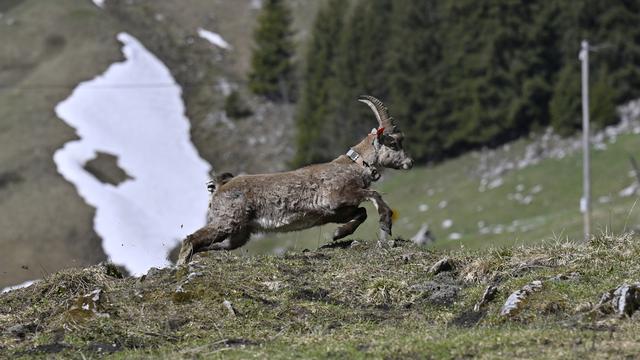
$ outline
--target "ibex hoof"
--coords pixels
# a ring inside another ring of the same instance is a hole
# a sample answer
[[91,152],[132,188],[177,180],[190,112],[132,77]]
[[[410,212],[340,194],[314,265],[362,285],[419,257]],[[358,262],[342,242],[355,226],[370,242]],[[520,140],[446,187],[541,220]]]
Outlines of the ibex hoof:
[[390,236],[391,236],[390,232],[384,231],[386,230],[381,229],[380,232],[378,242],[378,247],[383,248],[388,248],[393,247],[393,240],[389,240]]
[[391,228],[391,224],[386,224],[388,223],[381,222],[380,225],[380,233],[382,237],[384,232],[385,235],[383,236],[387,236],[388,234],[389,238],[392,234]]
[[178,260],[175,265],[181,265],[188,264],[190,261],[193,254],[193,245],[189,242],[185,241],[182,246],[181,249]]

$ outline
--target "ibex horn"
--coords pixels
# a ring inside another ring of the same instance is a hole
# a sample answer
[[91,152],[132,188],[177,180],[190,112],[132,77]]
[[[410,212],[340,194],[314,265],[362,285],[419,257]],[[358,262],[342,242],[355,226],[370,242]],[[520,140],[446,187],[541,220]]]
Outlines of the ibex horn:
[[382,102],[378,99],[372,96],[366,95],[361,95],[357,100],[366,104],[371,108],[375,115],[379,123],[379,126],[385,128],[385,132],[391,132],[391,133],[396,131],[397,126],[393,118],[389,114],[387,109]]

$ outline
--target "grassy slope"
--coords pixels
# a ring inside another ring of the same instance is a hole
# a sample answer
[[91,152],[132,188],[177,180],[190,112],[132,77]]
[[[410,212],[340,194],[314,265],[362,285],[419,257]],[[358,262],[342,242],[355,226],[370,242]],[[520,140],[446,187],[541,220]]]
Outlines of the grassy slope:
[[[478,163],[477,155],[469,154],[430,168],[416,168],[408,172],[395,171],[373,187],[383,193],[388,204],[398,212],[398,217],[394,224],[394,235],[406,238],[413,236],[423,223],[429,224],[437,239],[434,248],[480,248],[488,246],[529,244],[552,238],[580,239],[582,231],[582,216],[579,211],[579,202],[582,192],[582,154],[578,153],[560,160],[550,159],[521,170],[515,170],[503,176],[504,184],[497,188],[479,193],[480,178],[472,174]],[[619,138],[604,151],[592,151],[593,227],[595,233],[608,231],[622,232],[638,225],[640,210],[633,207],[637,197],[619,197],[618,192],[633,183],[635,178],[629,176],[630,166],[628,154],[636,154],[640,146],[640,137],[636,135],[626,135]],[[268,237],[259,241],[254,240],[248,245],[251,252],[283,246],[295,249],[312,248],[327,242],[336,226],[328,225],[303,232]],[[352,237],[359,238],[375,238],[377,231],[377,215],[372,206],[367,205],[369,218]],[[508,194],[516,193],[516,187],[520,184],[524,186],[523,194],[529,194],[531,189],[537,185],[542,186],[542,191],[534,195],[532,204],[524,205],[508,199]],[[496,225],[503,225],[504,231],[500,234],[480,234],[478,224],[479,220],[495,229]],[[512,152],[520,152],[524,147],[524,140],[511,145]],[[444,230],[441,225],[445,219],[453,219],[453,227]],[[461,240],[449,240],[448,235],[454,231],[462,235]],[[601,203],[597,201],[602,196],[611,196],[611,203]],[[421,204],[426,204],[429,208],[425,213],[418,210]],[[447,206],[441,209],[437,205],[442,201],[447,201]]]
[[[602,293],[625,282],[638,281],[640,246],[637,237],[598,237],[589,245],[566,242],[498,250],[449,250],[429,251],[404,242],[394,248],[381,250],[367,242],[347,249],[325,249],[307,252],[289,252],[279,257],[271,255],[240,257],[230,253],[212,253],[196,257],[192,266],[154,271],[142,279],[109,277],[103,266],[58,273],[31,287],[0,296],[0,353],[8,357],[60,355],[89,358],[109,351],[113,358],[289,358],[293,357],[314,358],[336,357],[347,358],[461,358],[578,358],[584,356],[603,358],[633,356],[640,351],[636,338],[639,323],[591,310]],[[543,288],[530,297],[518,315],[510,319],[497,315],[507,295],[533,280],[543,280]],[[490,282],[500,283],[498,296],[478,313],[470,311]],[[89,309],[95,308],[103,317],[78,309],[79,296],[101,288],[103,293],[98,302],[84,301]],[[448,256],[455,262],[453,271],[433,275],[427,270],[442,256]],[[27,327],[23,340],[11,334],[8,329],[18,323]],[[570,280],[549,280],[553,275],[578,273]],[[223,305],[224,300],[230,301],[237,313],[233,317]]]

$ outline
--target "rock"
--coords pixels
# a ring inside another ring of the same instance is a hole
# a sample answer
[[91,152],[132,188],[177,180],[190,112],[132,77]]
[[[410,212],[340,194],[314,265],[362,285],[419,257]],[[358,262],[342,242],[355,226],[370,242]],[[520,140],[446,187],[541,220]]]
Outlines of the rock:
[[159,275],[161,272],[161,270],[155,267],[151,267],[148,271],[146,275],[147,278],[150,278]]
[[485,290],[480,300],[474,306],[474,310],[475,312],[479,312],[482,307],[488,303],[493,300],[498,292],[498,287],[494,285],[489,285]]
[[518,314],[522,309],[527,299],[533,292],[537,291],[542,288],[542,281],[536,280],[524,286],[520,289],[512,293],[507,299],[505,303],[502,307],[500,313],[501,316],[513,316]]
[[411,241],[417,245],[421,245],[421,246],[430,244],[434,242],[435,242],[435,238],[431,232],[428,225],[427,224],[423,224],[416,234],[411,238]]
[[5,333],[13,336],[17,338],[23,339],[25,338],[27,334],[32,333],[36,331],[37,325],[32,323],[33,324],[18,324],[10,327],[5,330]]
[[628,316],[626,317],[631,317],[635,311],[640,308],[640,283],[630,284],[623,284],[617,288],[609,291],[603,294],[600,301],[596,307],[596,308],[605,313],[612,312],[621,317]]
[[237,313],[237,312],[230,301],[226,300],[223,301],[223,306],[227,309],[232,317],[236,317]]
[[450,271],[454,269],[453,261],[451,259],[447,258],[443,258],[437,262],[430,268],[429,272],[435,275],[436,274],[443,272]]

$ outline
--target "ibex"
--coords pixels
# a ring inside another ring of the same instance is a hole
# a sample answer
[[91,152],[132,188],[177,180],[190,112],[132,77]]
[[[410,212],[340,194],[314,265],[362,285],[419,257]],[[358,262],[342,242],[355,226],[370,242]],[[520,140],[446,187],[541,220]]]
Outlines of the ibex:
[[381,241],[385,242],[387,236],[391,236],[391,210],[378,192],[369,189],[372,182],[379,179],[382,168],[409,169],[413,166],[413,160],[403,151],[403,135],[381,101],[371,96],[362,95],[357,99],[368,105],[376,116],[379,126],[345,154],[328,163],[313,165],[287,172],[270,174],[233,176],[227,173],[218,177],[209,189],[212,193],[209,207],[208,224],[183,240],[178,264],[188,263],[194,253],[210,250],[231,250],[243,246],[254,232],[284,232],[301,230],[329,223],[340,223],[333,236],[334,241],[352,234],[367,218],[366,209],[358,206],[364,201],[372,201],[379,214]]

